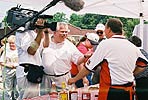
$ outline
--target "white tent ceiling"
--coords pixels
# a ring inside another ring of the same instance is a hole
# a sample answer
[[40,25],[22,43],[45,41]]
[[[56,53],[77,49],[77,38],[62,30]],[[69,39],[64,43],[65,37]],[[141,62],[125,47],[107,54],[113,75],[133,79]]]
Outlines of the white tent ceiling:
[[[148,0],[83,0],[85,3],[84,8],[78,12],[76,12],[70,9],[64,5],[64,4],[60,2],[53,7],[48,9],[45,13],[51,14],[55,14],[57,12],[63,12],[68,15],[70,15],[72,13],[84,14],[87,13],[93,13],[106,15],[110,15],[124,17],[135,18],[139,18],[139,14],[142,13],[143,13],[144,19],[148,19]],[[12,7],[16,6],[17,4],[21,4],[23,8],[24,7],[28,7],[35,10],[39,11],[53,0],[0,0],[0,7],[2,8],[4,5],[5,7],[3,11],[6,11]],[[0,12],[1,14],[2,12],[2,11]],[[3,4],[4,3],[6,4]]]
[[95,0],[94,2],[90,3],[87,5],[85,5],[84,9],[81,10],[80,13],[82,12],[85,13],[89,12],[90,13],[95,13],[99,14],[110,15],[124,17],[135,18],[139,18],[139,14],[142,13],[143,13],[144,19],[148,19],[148,0]]

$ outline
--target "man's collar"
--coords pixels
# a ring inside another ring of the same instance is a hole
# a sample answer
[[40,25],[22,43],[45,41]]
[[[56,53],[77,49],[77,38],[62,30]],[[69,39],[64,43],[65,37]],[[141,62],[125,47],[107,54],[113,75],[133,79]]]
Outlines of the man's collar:
[[114,35],[110,38],[121,38],[125,39],[126,37],[122,35]]

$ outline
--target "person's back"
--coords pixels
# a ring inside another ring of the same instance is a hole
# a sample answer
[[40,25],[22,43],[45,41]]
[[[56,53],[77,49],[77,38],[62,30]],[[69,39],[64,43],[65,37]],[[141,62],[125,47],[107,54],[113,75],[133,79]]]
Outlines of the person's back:
[[[148,97],[147,93],[148,95],[148,84],[147,86],[148,82],[148,66],[147,66],[144,71],[136,75],[135,74],[136,88],[136,93],[138,100],[147,100]],[[131,36],[129,39],[129,41],[139,48],[142,54],[148,59],[148,53],[141,47],[142,45],[142,41],[139,37],[135,36]]]
[[[125,37],[112,36],[114,37],[111,38],[101,42],[99,46],[100,47],[105,47],[101,50],[105,50],[103,51],[105,52],[101,51],[106,54],[105,55],[101,57],[105,59],[103,60],[107,60],[108,65],[110,74],[111,76],[111,80],[112,78],[111,84],[125,84],[129,82],[132,82],[133,78],[134,80],[133,73],[133,72],[135,68],[135,62],[138,58],[136,57],[137,53],[138,53],[137,48],[125,39]],[[134,67],[129,67],[132,66]],[[122,47],[121,45],[122,43]]]
[[[138,75],[135,76],[136,79],[144,77],[144,78],[148,78],[148,65],[143,72],[139,73]],[[144,49],[140,49],[141,53],[148,59],[148,53]],[[147,89],[147,92],[148,92],[148,89]],[[143,84],[142,86],[144,86]],[[145,85],[146,87],[147,85]],[[148,82],[148,79],[147,82]],[[146,83],[147,84],[147,83]],[[148,87],[147,88],[148,88]]]

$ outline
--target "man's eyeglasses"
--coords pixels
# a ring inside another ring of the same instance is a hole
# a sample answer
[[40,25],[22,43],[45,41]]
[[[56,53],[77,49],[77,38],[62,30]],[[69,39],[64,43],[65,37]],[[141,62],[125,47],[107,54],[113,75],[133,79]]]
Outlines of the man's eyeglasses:
[[63,34],[67,34],[69,32],[67,31],[59,31]]
[[95,33],[99,34],[103,34],[103,32],[102,31],[98,31]]

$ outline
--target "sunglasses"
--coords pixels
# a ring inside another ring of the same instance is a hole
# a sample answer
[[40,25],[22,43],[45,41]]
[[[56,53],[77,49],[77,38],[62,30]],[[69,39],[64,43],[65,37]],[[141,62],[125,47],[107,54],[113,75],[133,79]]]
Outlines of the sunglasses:
[[102,31],[98,31],[95,33],[99,34],[103,34],[103,32]]

